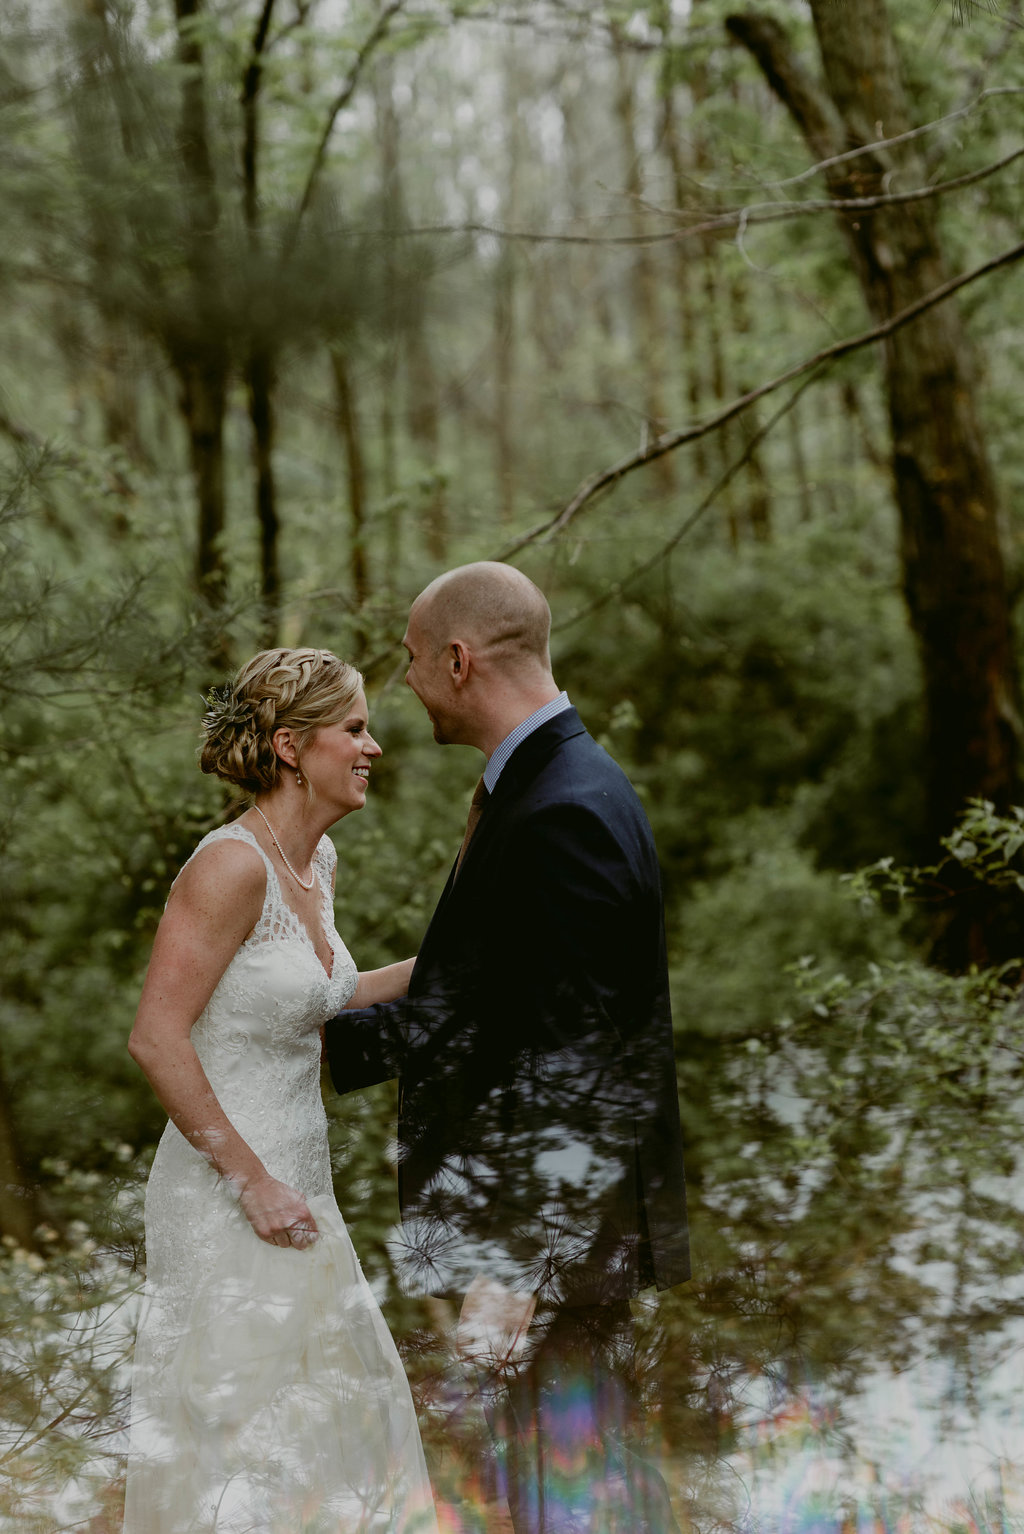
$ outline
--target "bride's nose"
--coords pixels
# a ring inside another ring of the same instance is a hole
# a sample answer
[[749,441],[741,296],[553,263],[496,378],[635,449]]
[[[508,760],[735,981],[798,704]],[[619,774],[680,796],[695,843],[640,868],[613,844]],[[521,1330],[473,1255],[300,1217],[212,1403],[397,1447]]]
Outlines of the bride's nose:
[[382,748],[371,736],[367,735],[364,741],[363,748],[363,754],[370,758],[376,758],[382,755]]

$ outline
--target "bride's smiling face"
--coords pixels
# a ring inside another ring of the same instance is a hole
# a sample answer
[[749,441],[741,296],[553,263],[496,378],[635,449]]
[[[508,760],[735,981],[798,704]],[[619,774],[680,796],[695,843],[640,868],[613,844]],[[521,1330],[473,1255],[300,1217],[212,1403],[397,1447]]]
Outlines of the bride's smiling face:
[[350,711],[343,720],[320,727],[301,753],[301,772],[311,786],[317,799],[329,801],[343,814],[362,807],[365,802],[371,764],[383,754],[381,748],[369,733],[367,708],[364,694],[360,689]]

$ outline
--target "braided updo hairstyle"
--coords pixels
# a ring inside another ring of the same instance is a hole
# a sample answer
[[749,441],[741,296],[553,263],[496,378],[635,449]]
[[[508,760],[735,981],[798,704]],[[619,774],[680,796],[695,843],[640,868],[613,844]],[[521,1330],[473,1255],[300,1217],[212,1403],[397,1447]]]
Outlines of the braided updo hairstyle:
[[361,673],[329,651],[309,648],[278,648],[259,652],[241,668],[232,682],[211,692],[203,725],[204,738],[199,757],[202,772],[216,775],[250,795],[268,791],[278,784],[281,764],[271,739],[278,728],[289,728],[295,733],[298,756],[318,728],[341,721],[351,710],[363,682]]

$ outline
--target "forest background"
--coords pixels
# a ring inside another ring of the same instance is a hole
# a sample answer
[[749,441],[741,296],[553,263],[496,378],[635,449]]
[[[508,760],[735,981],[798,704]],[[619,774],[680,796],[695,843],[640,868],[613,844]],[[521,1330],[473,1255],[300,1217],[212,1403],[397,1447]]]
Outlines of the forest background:
[[[1013,1182],[1019,1156],[1020,734],[1021,430],[1020,158],[1024,155],[1024,33],[1018,1],[951,9],[927,0],[785,0],[744,10],[713,0],[578,5],[571,0],[87,0],[67,5],[5,1],[0,50],[0,460],[2,464],[0,1167],[7,1519],[48,1530],[45,1496],[102,1448],[123,1405],[112,1373],[61,1328],[135,1283],[141,1234],[139,1192],[164,1117],[124,1049],[153,933],[170,879],[230,804],[194,763],[203,694],[258,646],[327,645],[364,668],[381,760],[366,812],[339,825],[338,927],[362,968],[414,952],[460,837],[478,761],[437,747],[403,678],[400,638],[410,599],[440,569],[478,557],[514,559],[551,598],[556,677],[643,795],[663,859],[697,1277],[647,1317],[667,1443],[705,1467],[685,1492],[695,1519],[755,1378],[781,1399],[797,1378],[828,1379],[842,1400],[874,1369],[941,1348],[957,1357],[970,1390],[1021,1307],[1009,1283],[1022,1224]],[[387,1281],[384,1235],[394,1212],[392,1089],[330,1103],[339,1197],[368,1270]],[[392,1294],[393,1324],[414,1323]]]

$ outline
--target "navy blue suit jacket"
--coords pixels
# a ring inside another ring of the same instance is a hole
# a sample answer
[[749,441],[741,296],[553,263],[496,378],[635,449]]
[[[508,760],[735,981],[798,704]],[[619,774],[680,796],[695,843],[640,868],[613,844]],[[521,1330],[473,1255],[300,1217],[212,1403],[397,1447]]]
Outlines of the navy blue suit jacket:
[[511,755],[487,804],[457,877],[453,869],[422,943],[406,999],[337,1015],[325,1028],[332,1082],[340,1093],[396,1076],[400,1080],[399,1171],[403,1237],[397,1253],[403,1284],[411,1292],[459,1295],[480,1271],[518,1288],[538,1290],[553,1303],[599,1303],[620,1299],[650,1284],[665,1288],[689,1277],[682,1155],[659,870],[649,823],[627,778],[569,709],[535,731]]

